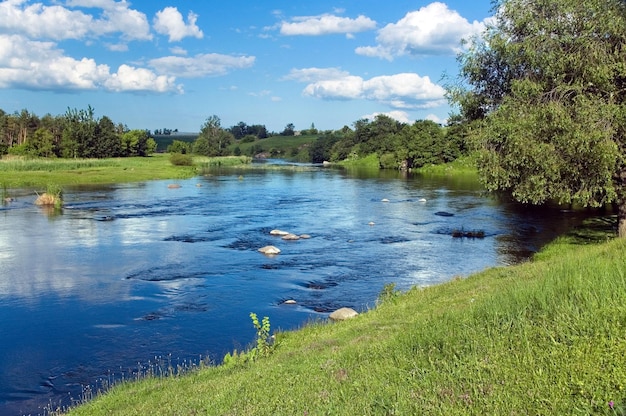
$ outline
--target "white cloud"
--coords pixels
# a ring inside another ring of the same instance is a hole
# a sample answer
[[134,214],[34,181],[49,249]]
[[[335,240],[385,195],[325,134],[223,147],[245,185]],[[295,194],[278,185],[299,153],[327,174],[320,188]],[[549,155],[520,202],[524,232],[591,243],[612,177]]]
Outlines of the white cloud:
[[171,48],[170,47],[170,52],[175,55],[184,56],[188,55],[187,54],[187,50],[181,47],[176,46]]
[[117,72],[107,77],[103,84],[108,90],[115,91],[129,91],[142,92],[146,91],[159,92],[167,92],[175,90],[182,93],[182,86],[175,86],[175,77],[162,75],[157,75],[150,70],[143,68],[137,68],[126,65],[121,65]]
[[408,113],[404,111],[395,110],[397,111],[383,112],[377,112],[367,115],[362,116],[361,119],[366,119],[373,120],[379,115],[384,115],[403,123],[412,124],[413,122],[409,117]]
[[379,102],[395,108],[404,109],[427,108],[440,106],[446,103],[444,96],[445,92],[444,88],[434,83],[426,76],[422,77],[414,73],[403,73],[385,76],[378,76],[366,80],[361,77],[352,75],[337,68],[309,68],[307,69],[294,69],[284,78],[309,83],[303,90],[304,95],[327,100],[345,100],[364,99]]
[[32,38],[45,38],[57,40],[66,39],[80,39],[90,32],[90,27],[94,24],[91,16],[59,6],[46,6],[40,3],[25,5],[23,0],[11,0],[0,3],[0,31],[25,35]]
[[233,70],[251,67],[255,61],[255,56],[236,56],[224,55],[212,53],[213,54],[200,54],[193,57],[175,56],[169,56],[150,60],[149,64],[161,74],[169,74],[185,78],[197,78],[207,76],[223,75]]
[[461,40],[468,38],[483,31],[485,27],[485,21],[481,22],[475,21],[471,23],[457,12],[449,9],[445,3],[434,2],[416,11],[409,12],[396,23],[389,24],[378,31],[376,46],[365,46],[356,48],[356,53],[361,55],[384,58],[390,60],[397,56],[410,55],[442,55],[455,54],[461,50]]
[[441,119],[441,118],[434,114],[429,114],[423,119],[428,120],[429,120],[439,124],[442,124],[446,122],[446,120]]
[[63,55],[62,51],[52,42],[43,42],[30,40],[20,35],[0,35],[0,88],[19,88],[37,90],[95,90],[145,92],[181,92],[180,87],[175,84],[175,78],[171,76],[158,75],[150,70],[142,68],[135,68],[125,65],[120,66],[116,73],[111,73],[110,66],[103,64],[97,64],[94,59],[86,58],[76,59]]
[[105,43],[105,46],[108,50],[116,52],[125,52],[129,50],[128,45],[129,44],[123,43],[119,43],[113,44]]
[[319,68],[311,67],[313,68],[293,69],[282,79],[293,80],[301,82],[313,82],[331,79],[339,79],[350,75],[349,73],[338,68]]
[[[146,17],[143,13],[129,8],[129,4],[125,1],[103,0],[68,0],[65,6],[55,5],[47,6],[41,3],[27,4],[26,0],[8,0],[0,3],[0,32],[7,32],[24,35],[32,39],[50,39],[54,40],[75,39],[82,39],[93,36],[109,36],[119,33],[124,40],[147,40],[152,39],[148,22]],[[102,8],[102,17],[97,19],[90,15],[70,8]]]
[[282,22],[280,26],[280,34],[289,36],[300,35],[317,36],[331,34],[343,34],[350,35],[354,33],[376,29],[376,22],[365,16],[361,15],[354,19],[325,14],[321,16],[314,16],[296,17],[290,22]]
[[156,13],[154,20],[154,28],[158,33],[169,36],[169,42],[174,42],[179,41],[186,37],[195,37],[199,39],[203,38],[203,33],[196,24],[198,15],[190,11],[187,18],[188,24],[184,22],[183,17],[176,7],[167,7]]

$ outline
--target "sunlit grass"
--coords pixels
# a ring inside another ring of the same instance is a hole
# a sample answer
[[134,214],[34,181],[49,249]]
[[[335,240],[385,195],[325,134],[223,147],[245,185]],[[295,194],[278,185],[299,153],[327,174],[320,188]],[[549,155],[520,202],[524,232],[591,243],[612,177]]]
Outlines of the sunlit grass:
[[200,157],[194,157],[192,166],[176,166],[171,163],[168,154],[156,154],[149,157],[116,158],[104,159],[32,159],[10,158],[0,160],[0,181],[4,188],[45,188],[50,184],[55,184],[60,186],[86,184],[118,183],[165,179],[181,179],[190,178],[201,173],[202,167],[220,164],[224,166],[249,163],[251,158],[239,157],[214,158]]
[[217,415],[323,414],[344,415],[413,414],[443,415],[526,414],[612,414],[609,403],[619,412],[626,400],[626,264],[626,241],[617,239],[602,244],[574,245],[572,240],[560,240],[534,260],[517,266],[492,268],[466,278],[458,278],[444,284],[425,288],[416,287],[401,296],[389,296],[376,308],[352,320],[338,323],[312,323],[297,331],[277,334],[276,346],[269,357],[237,366],[205,368],[180,377],[153,377],[117,386],[107,394],[71,411],[72,415],[212,414]]

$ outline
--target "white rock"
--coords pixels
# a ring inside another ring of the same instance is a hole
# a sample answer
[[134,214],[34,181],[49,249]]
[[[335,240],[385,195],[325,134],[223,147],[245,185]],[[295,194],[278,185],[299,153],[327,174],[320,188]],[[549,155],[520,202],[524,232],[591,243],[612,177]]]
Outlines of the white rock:
[[300,238],[299,236],[294,234],[288,233],[281,238],[284,240],[299,240]]
[[279,230],[280,229],[275,229],[270,231],[270,235],[283,236],[290,234],[288,233],[290,232]]
[[330,319],[336,321],[340,321],[350,319],[355,317],[359,314],[357,312],[351,308],[343,307],[331,313],[329,316]]
[[258,249],[258,251],[264,254],[269,255],[273,255],[278,254],[282,251],[275,246],[269,245]]

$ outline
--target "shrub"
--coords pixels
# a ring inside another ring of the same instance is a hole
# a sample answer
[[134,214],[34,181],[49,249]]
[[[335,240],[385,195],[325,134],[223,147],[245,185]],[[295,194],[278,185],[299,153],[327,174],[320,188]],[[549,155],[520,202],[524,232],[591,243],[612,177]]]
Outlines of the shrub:
[[383,169],[396,169],[400,166],[394,153],[386,153],[382,155],[381,155],[379,160],[380,166]]
[[179,166],[192,166],[193,164],[193,160],[192,156],[188,154],[176,153],[172,153],[169,158],[172,165]]

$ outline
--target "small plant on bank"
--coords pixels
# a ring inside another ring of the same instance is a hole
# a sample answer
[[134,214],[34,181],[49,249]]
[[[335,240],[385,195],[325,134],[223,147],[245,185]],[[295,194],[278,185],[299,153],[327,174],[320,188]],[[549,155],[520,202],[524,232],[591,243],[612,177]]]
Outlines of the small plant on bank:
[[266,357],[270,355],[272,351],[273,347],[272,340],[270,334],[270,324],[269,317],[264,317],[260,323],[257,316],[255,313],[250,313],[250,317],[255,328],[257,332],[256,343],[256,347],[251,350],[252,359],[255,359],[257,357]]
[[270,324],[269,317],[265,317],[260,321],[255,313],[250,313],[253,325],[257,332],[256,342],[256,346],[246,352],[234,350],[232,353],[227,353],[223,359],[223,366],[228,367],[236,367],[255,360],[259,357],[266,357],[270,355],[273,349],[273,340],[270,334]]
[[396,283],[387,283],[383,288],[379,294],[377,298],[377,303],[380,304],[394,301],[396,299],[400,296],[401,292],[398,290],[396,290]]

